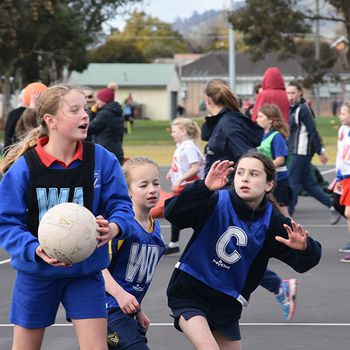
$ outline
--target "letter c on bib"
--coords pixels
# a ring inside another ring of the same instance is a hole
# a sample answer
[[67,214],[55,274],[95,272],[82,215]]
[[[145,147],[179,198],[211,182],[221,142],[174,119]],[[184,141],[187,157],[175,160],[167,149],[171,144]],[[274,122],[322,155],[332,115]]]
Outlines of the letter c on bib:
[[232,253],[228,254],[226,251],[227,246],[232,238],[232,237],[236,237],[236,245],[241,246],[247,246],[248,238],[245,232],[240,228],[236,226],[230,226],[227,231],[224,232],[217,242],[216,247],[216,252],[220,259],[229,264],[235,263],[242,257],[235,249]]

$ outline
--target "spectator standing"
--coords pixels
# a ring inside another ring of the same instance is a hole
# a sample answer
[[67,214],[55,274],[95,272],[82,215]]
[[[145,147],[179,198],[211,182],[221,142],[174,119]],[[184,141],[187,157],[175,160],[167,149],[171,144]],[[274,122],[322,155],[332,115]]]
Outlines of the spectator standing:
[[287,88],[287,94],[290,104],[290,127],[289,150],[290,155],[289,178],[292,191],[292,196],[291,203],[289,207],[289,213],[292,217],[294,213],[300,186],[313,197],[330,209],[331,220],[331,224],[335,224],[340,220],[340,215],[333,206],[331,198],[324,192],[317,182],[312,169],[311,162],[314,153],[318,154],[322,164],[326,164],[328,159],[320,137],[317,131],[313,116],[308,105],[303,97],[303,91],[301,86],[297,81],[292,81]]
[[48,87],[44,84],[39,82],[34,82],[27,85],[22,91],[20,96],[21,98],[21,106],[12,110],[8,115],[5,126],[4,135],[4,148],[5,150],[18,140],[18,133],[22,130],[20,126],[16,133],[16,127],[22,115],[27,108],[33,106],[34,101],[40,94],[43,91]]
[[124,154],[122,146],[124,131],[124,123],[122,109],[119,103],[114,100],[115,95],[113,89],[105,88],[99,91],[96,96],[97,111],[95,117],[91,120],[89,128],[89,135],[94,135],[95,142],[101,145],[114,154],[118,159],[120,164],[123,164]]
[[281,112],[283,117],[287,124],[289,123],[289,103],[288,99],[286,95],[285,83],[282,75],[278,67],[270,67],[265,71],[262,82],[262,90],[257,96],[252,116],[252,120],[256,122],[258,112],[261,107],[266,104],[273,104],[277,105]]

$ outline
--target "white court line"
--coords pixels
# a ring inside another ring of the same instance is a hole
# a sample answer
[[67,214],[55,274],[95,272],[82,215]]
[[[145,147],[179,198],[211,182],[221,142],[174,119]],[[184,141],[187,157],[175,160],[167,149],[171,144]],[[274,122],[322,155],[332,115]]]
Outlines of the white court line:
[[[320,327],[350,327],[350,323],[240,323],[240,326],[299,326]],[[173,323],[151,323],[150,326],[156,326],[154,327],[164,326],[168,327],[169,326],[174,327]],[[50,327],[71,327],[74,325],[70,324],[55,324]],[[0,324],[0,327],[12,327],[15,325],[11,324]]]
[[7,260],[0,261],[0,265],[3,264],[7,263],[11,261],[11,259],[7,259]]
[[335,173],[336,169],[337,168],[333,168],[331,169],[325,170],[321,172],[321,175],[326,175],[324,174],[333,173],[331,172]]
[[[339,224],[335,225],[327,224],[304,224],[301,226],[306,227],[326,227],[324,228],[331,227],[333,228],[338,227],[347,227],[347,224]],[[160,225],[161,228],[169,228],[172,226],[170,225]]]

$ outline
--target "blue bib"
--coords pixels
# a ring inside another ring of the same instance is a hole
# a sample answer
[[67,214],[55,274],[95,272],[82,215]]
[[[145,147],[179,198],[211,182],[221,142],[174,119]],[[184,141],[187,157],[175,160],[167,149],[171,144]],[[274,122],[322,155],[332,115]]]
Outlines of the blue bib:
[[245,306],[249,303],[240,294],[245,284],[250,267],[263,245],[270,221],[272,210],[272,204],[268,203],[267,210],[263,216],[254,221],[247,221],[240,219],[233,208],[228,190],[220,190],[219,195],[218,202],[213,212],[206,223],[190,246],[185,251],[176,267],[198,279],[212,288],[235,298]]

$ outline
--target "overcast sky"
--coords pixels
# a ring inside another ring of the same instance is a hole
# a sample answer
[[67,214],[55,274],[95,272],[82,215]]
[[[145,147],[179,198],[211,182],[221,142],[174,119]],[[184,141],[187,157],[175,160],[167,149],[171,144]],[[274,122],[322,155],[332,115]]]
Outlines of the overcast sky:
[[[140,4],[132,6],[128,6],[127,9],[133,9],[144,10],[148,14],[154,17],[157,17],[161,20],[167,22],[173,22],[177,17],[186,18],[190,17],[195,10],[200,14],[208,10],[215,9],[215,10],[228,9],[230,5],[230,0],[145,0]],[[115,22],[114,20],[112,24],[116,23],[118,28],[122,29],[125,23],[126,22],[122,19],[126,16],[118,16]],[[234,2],[238,0],[234,0]]]

